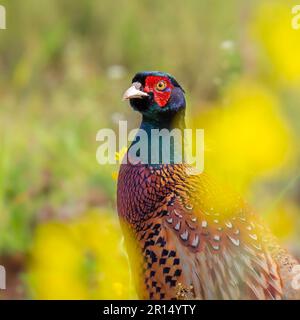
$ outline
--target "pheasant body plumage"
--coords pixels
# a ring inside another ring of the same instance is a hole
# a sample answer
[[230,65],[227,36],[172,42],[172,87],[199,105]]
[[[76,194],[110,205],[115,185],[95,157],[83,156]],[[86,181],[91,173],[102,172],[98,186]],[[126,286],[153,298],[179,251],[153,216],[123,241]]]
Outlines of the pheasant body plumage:
[[[204,173],[200,174],[192,167],[184,163],[178,164],[154,164],[130,163],[121,165],[118,180],[118,210],[125,237],[139,296],[144,299],[266,299],[299,298],[299,292],[291,287],[292,270],[297,261],[278,245],[275,239],[253,211],[239,196],[216,184]],[[170,127],[164,121],[162,125],[154,122],[154,126]]]

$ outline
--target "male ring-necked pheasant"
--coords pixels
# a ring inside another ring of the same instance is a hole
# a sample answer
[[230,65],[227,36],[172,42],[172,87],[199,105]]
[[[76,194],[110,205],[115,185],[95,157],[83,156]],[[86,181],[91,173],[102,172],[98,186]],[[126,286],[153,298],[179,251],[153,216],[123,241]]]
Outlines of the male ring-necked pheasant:
[[[279,246],[276,240],[251,209],[240,197],[217,185],[204,173],[199,174],[190,166],[185,163],[167,164],[147,164],[129,162],[121,165],[118,180],[118,210],[126,242],[139,296],[145,299],[300,299],[300,291],[292,285],[295,275],[293,269],[298,263],[295,259]],[[168,74],[160,72],[142,72],[135,75],[132,81],[132,86],[124,93],[124,98],[129,100],[132,107],[142,114],[141,128],[150,133],[151,129],[185,129],[185,102],[184,91],[175,79]],[[176,152],[176,144],[172,151]]]

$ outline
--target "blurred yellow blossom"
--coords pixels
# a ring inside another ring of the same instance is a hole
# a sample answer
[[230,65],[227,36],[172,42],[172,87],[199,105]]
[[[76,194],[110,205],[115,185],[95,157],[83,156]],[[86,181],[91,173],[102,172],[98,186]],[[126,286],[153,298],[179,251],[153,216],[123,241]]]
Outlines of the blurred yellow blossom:
[[292,20],[293,16],[291,12],[295,2],[293,1],[272,1],[268,0],[260,3],[255,11],[254,18],[251,27],[252,33],[259,43],[265,54],[264,65],[264,69],[269,68],[269,72],[272,80],[279,79],[292,84],[299,83],[300,79],[300,60],[299,56],[300,50],[300,30],[296,30],[292,28]]
[[112,213],[92,211],[67,223],[59,222],[52,222],[39,225],[36,231],[32,251],[32,257],[29,264],[29,280],[34,297],[40,299],[131,299],[136,297],[131,285],[128,262],[120,240],[122,236],[118,224],[111,214]]
[[[115,158],[120,164],[122,161],[122,160],[126,153],[128,149],[127,147],[122,147],[120,151],[115,153]],[[112,179],[116,181],[117,181],[118,177],[118,171],[113,171],[112,174]]]
[[273,233],[279,238],[283,240],[289,239],[295,236],[295,232],[297,231],[297,223],[299,219],[299,210],[296,206],[288,202],[284,202],[277,205],[275,209],[268,212],[264,217],[268,225]]
[[289,155],[291,148],[291,142],[292,138],[280,112],[278,102],[275,96],[261,85],[250,79],[242,79],[226,88],[223,97],[222,101],[200,113],[193,121],[195,127],[205,129],[205,169],[222,178],[231,185],[243,191],[252,181],[267,173],[279,168],[284,164]]
[[120,151],[115,153],[115,157],[117,161],[121,162],[126,153],[128,149],[127,147],[122,147]]
[[111,175],[113,180],[116,181],[118,180],[118,171],[113,171]]

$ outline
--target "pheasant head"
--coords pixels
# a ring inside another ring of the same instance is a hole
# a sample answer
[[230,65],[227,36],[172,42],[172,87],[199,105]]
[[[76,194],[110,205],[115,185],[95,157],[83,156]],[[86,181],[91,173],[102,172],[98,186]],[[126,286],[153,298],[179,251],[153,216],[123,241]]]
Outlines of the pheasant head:
[[169,74],[161,72],[153,71],[151,72],[141,72],[136,74],[132,80],[132,85],[124,94],[123,98],[130,101],[130,104],[133,109],[141,113],[143,117],[143,121],[156,123],[158,127],[169,127],[179,116],[183,121],[186,104],[184,93],[184,91],[177,81]]

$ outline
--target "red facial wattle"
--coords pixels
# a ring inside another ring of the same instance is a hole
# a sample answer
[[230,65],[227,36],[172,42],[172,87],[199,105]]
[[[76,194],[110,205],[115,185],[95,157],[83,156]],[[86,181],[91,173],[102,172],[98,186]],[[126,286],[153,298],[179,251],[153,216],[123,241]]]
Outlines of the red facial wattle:
[[[167,77],[153,76],[148,76],[145,81],[144,91],[147,93],[151,92],[153,93],[155,102],[161,107],[165,107],[169,100],[173,86],[169,79]],[[158,84],[160,84],[163,83],[166,87],[161,90],[158,89]]]

